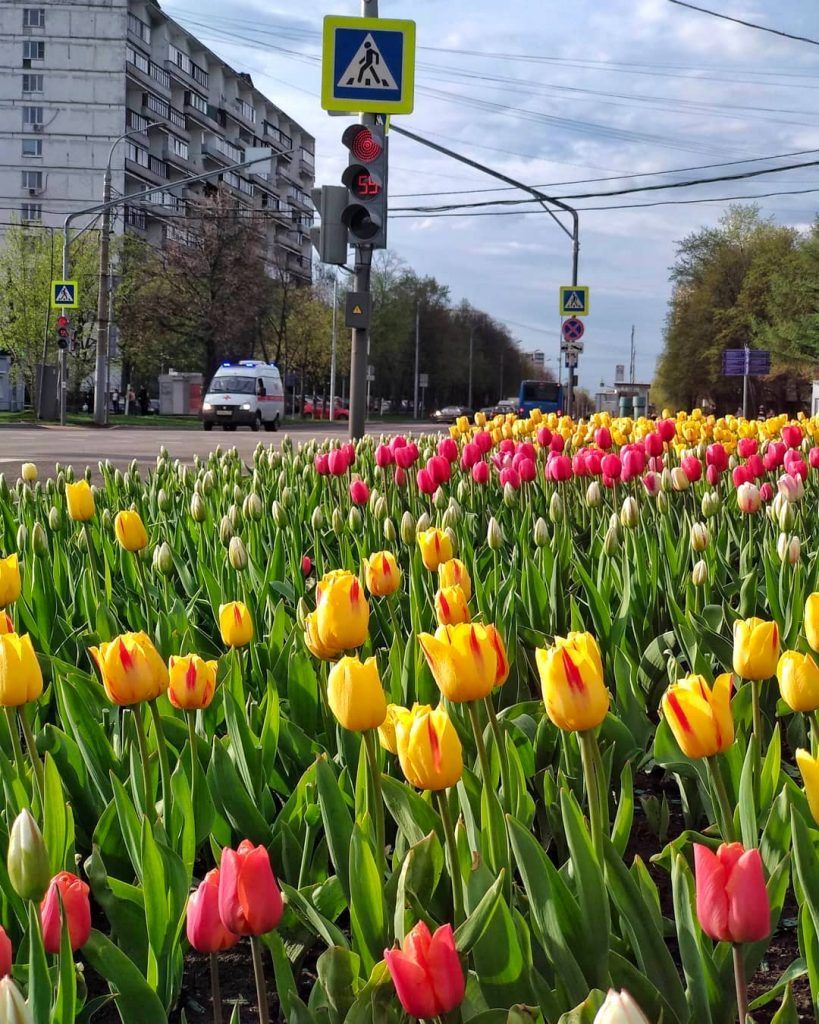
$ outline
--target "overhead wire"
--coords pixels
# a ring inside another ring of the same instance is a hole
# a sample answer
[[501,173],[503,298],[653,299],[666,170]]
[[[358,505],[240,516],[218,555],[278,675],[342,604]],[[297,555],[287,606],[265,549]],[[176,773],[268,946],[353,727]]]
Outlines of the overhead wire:
[[742,26],[776,35],[777,36],[814,45],[819,47],[819,40],[751,22],[746,20],[698,6],[684,0],[669,0],[673,4],[723,20],[738,24]]

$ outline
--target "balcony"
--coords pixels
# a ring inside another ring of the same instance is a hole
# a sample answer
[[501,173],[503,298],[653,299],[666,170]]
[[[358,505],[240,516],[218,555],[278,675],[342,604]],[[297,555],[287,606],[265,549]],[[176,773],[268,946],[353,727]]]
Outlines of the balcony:
[[187,173],[196,170],[194,162],[191,158],[187,149],[180,151],[171,144],[166,143],[162,149],[162,157],[164,161],[173,166],[179,168]]
[[221,133],[222,127],[219,123],[217,110],[197,93],[189,91],[185,93],[183,110],[187,118],[213,132]]
[[309,280],[312,278],[312,263],[310,257],[300,254],[289,252],[287,254],[287,269],[294,275],[301,278]]

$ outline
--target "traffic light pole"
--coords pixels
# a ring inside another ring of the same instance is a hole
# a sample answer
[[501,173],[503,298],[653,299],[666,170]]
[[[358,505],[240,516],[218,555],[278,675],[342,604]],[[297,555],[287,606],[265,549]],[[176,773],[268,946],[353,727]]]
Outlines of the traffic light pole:
[[[405,128],[392,124],[390,131],[406,137],[420,144],[515,187],[539,200],[544,210],[549,213],[558,225],[572,239],[572,285],[578,284],[579,247],[579,216],[578,211],[561,200],[548,195],[537,189],[437,143],[431,141]],[[570,215],[572,222],[571,231],[557,218],[547,204],[551,204]],[[567,391],[567,413],[571,414],[573,395],[573,368],[569,368]]]

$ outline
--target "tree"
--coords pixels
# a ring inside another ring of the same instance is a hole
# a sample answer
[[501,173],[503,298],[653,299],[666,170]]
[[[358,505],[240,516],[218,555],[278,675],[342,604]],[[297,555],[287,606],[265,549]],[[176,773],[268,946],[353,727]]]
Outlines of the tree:
[[[0,346],[13,355],[15,372],[22,375],[31,394],[36,392],[36,364],[57,359],[56,334],[56,318],[60,312],[51,308],[51,281],[62,277],[60,238],[52,230],[36,226],[12,225],[6,232],[0,255],[0,280],[2,312],[0,316]],[[95,322],[98,291],[98,233],[94,229],[83,232],[71,245],[71,278],[77,280],[80,306],[69,312],[72,328],[77,330],[78,346],[68,359],[70,387],[75,394],[93,366],[92,334]]]

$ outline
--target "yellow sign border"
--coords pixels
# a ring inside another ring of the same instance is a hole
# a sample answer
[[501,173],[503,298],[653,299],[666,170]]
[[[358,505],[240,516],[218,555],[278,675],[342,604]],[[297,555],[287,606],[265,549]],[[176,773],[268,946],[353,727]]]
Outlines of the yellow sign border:
[[[51,308],[55,309],[72,308],[78,308],[79,304],[79,292],[77,280],[53,280],[51,283]],[[58,303],[54,302],[58,288],[68,285],[74,287],[74,302],[70,304]]]
[[[404,114],[412,113],[414,106],[416,23],[410,20],[372,18],[326,15],[323,24],[322,83],[321,94],[321,107],[328,112]],[[335,34],[337,28],[351,28],[369,31],[396,31],[404,34],[404,41],[401,96],[400,100],[357,100],[336,98],[334,94]]]
[[[566,317],[583,317],[589,315],[590,303],[590,290],[589,286],[577,285],[568,285],[559,287],[559,311],[561,316]],[[585,296],[585,310],[581,312],[566,309],[563,300],[563,296],[565,291],[576,291],[583,292]]]

